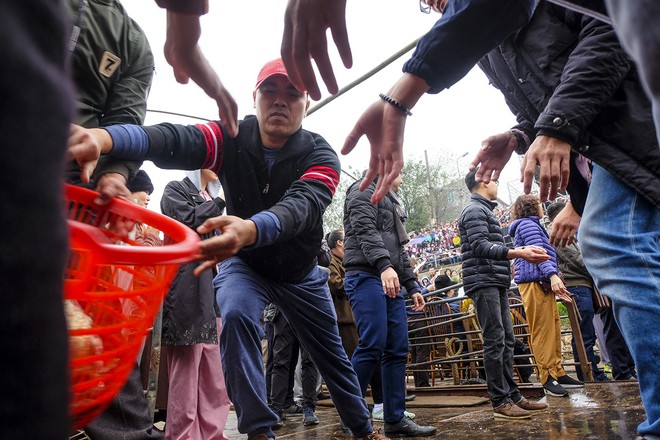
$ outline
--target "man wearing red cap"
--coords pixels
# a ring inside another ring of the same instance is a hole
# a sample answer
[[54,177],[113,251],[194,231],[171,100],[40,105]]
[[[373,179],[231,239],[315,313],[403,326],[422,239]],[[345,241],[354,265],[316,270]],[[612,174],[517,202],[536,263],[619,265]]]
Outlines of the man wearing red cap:
[[186,126],[167,124],[145,127],[127,125],[88,130],[74,129],[70,143],[70,153],[79,158],[110,152],[117,159],[151,160],[160,167],[189,169],[210,168],[220,177],[225,192],[228,215],[208,219],[197,231],[202,234],[218,229],[222,233],[202,242],[200,250],[206,260],[198,268],[197,273],[220,263],[219,273],[214,282],[223,328],[220,345],[228,392],[237,412],[239,431],[256,440],[275,439],[272,427],[279,419],[267,405],[260,341],[263,335],[260,318],[266,303],[274,302],[294,328],[302,344],[308,351],[325,380],[341,418],[358,439],[387,439],[372,428],[366,404],[361,394],[356,375],[341,345],[334,309],[327,287],[327,273],[319,269],[316,263],[323,232],[322,214],[331,201],[339,181],[340,166],[336,153],[320,135],[301,129],[302,120],[309,105],[307,93],[297,90],[291,83],[281,60],[266,63],[259,74],[254,93],[256,117],[248,117],[240,123],[238,136],[231,139],[225,126],[219,122]]

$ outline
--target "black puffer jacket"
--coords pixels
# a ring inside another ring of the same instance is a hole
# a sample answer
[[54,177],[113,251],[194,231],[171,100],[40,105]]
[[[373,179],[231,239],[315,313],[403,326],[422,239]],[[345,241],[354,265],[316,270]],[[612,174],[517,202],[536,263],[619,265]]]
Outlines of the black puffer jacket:
[[[479,66],[502,93],[518,121],[531,139],[538,135],[546,135],[568,142],[573,149],[601,166],[660,208],[660,154],[649,101],[640,83],[635,67],[622,48],[612,27],[600,21],[542,1],[536,10],[529,24],[508,38],[479,62]],[[603,2],[593,0],[592,8]]]
[[491,211],[498,205],[477,194],[472,194],[470,203],[464,208],[459,220],[459,229],[461,240],[461,250],[463,258],[462,265],[464,288],[466,295],[479,288],[488,287],[510,287],[511,277],[511,270],[507,255],[509,249],[505,246],[500,223]]
[[373,182],[366,190],[361,192],[358,188],[361,181],[357,181],[348,189],[345,201],[344,212],[344,256],[343,263],[347,273],[352,270],[362,271],[378,276],[390,266],[395,270],[399,277],[400,284],[404,286],[409,294],[419,292],[419,287],[402,244],[407,240],[407,235],[400,238],[395,221],[395,216],[401,216],[403,210],[396,199],[389,194],[375,206],[370,201],[376,186]]

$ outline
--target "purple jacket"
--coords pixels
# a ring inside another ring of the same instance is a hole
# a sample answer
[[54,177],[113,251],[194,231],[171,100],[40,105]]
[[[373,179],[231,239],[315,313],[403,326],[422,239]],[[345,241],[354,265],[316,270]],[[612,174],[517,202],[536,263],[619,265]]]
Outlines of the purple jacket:
[[509,227],[509,234],[514,237],[514,246],[517,247],[533,245],[543,247],[551,258],[543,263],[537,264],[530,263],[521,258],[515,258],[514,263],[515,272],[514,280],[517,284],[522,283],[537,282],[543,279],[548,279],[550,276],[558,273],[557,259],[555,250],[549,242],[549,238],[547,233],[540,223],[538,216],[532,216],[515,220]]

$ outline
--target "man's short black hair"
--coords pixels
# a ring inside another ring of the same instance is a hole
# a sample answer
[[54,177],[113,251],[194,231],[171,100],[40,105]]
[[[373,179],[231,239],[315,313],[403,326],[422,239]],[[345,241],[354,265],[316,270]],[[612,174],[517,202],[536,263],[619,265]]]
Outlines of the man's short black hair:
[[547,214],[549,220],[552,222],[556,217],[563,209],[566,205],[566,203],[564,202],[554,202],[548,206],[546,210],[546,214]]
[[330,249],[334,249],[336,246],[338,241],[344,239],[344,234],[343,230],[339,229],[330,232],[327,236],[327,243]]
[[479,168],[479,166],[472,171],[468,173],[465,177],[465,182],[466,186],[471,193],[472,193],[475,188],[479,185],[479,182],[476,182],[475,177],[476,174]]

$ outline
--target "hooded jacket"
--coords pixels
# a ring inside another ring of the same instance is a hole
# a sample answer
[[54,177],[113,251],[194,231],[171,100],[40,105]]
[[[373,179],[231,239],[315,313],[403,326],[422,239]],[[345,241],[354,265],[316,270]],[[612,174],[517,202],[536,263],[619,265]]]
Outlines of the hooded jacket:
[[518,247],[534,245],[545,249],[550,259],[538,264],[528,262],[521,258],[515,258],[514,263],[515,272],[514,280],[517,284],[524,283],[536,282],[549,279],[552,275],[558,274],[557,257],[554,247],[550,244],[547,232],[540,223],[538,216],[531,216],[514,220],[509,227],[509,233],[514,239],[514,246]]
[[396,271],[401,285],[403,285],[409,294],[421,291],[403,246],[408,241],[408,236],[401,229],[403,221],[403,208],[395,197],[390,193],[374,206],[370,200],[376,185],[374,181],[365,191],[359,191],[360,180],[353,183],[347,191],[344,208],[344,266],[347,273],[351,271],[361,271],[380,277],[381,273],[391,266]]
[[492,202],[478,194],[472,194],[470,202],[464,209],[459,218],[459,231],[461,239],[462,266],[464,289],[467,294],[484,287],[497,287],[509,289],[511,283],[510,266],[507,256],[509,249],[505,246],[501,225],[492,211],[497,206],[497,202]]

